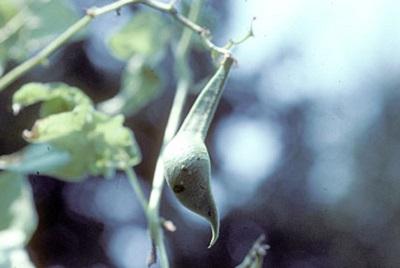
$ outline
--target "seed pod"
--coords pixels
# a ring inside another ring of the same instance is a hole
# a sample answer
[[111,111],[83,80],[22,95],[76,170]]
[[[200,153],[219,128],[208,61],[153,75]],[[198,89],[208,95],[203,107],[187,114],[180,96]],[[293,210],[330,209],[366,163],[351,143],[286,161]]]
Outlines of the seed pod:
[[232,58],[228,56],[221,65],[206,86],[201,92],[190,110],[181,127],[173,139],[168,143],[163,152],[164,171],[166,178],[168,184],[181,204],[193,212],[203,217],[211,224],[212,236],[209,248],[215,243],[218,238],[219,232],[219,218],[218,213],[212,193],[210,183],[211,172],[210,169],[210,160],[208,152],[204,142],[209,127],[222,94],[224,84],[230,69],[233,62]]

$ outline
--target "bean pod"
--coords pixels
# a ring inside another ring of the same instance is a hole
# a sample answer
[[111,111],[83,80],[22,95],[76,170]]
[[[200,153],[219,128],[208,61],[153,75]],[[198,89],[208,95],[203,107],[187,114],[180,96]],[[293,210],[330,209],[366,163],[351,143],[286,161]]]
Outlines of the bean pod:
[[228,55],[199,95],[177,133],[164,149],[163,154],[164,171],[166,178],[168,184],[181,204],[193,212],[206,219],[210,224],[212,232],[212,236],[209,248],[217,241],[219,233],[219,218],[218,213],[212,193],[210,184],[211,172],[210,158],[204,141],[222,94],[225,82],[233,62],[232,58]]

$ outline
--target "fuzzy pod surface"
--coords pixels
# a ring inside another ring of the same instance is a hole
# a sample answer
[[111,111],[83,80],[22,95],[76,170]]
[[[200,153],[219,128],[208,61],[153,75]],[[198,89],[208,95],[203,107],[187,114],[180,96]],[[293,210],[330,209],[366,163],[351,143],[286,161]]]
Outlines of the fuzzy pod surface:
[[210,224],[212,232],[212,236],[209,247],[215,244],[219,235],[219,216],[210,185],[211,171],[210,157],[204,141],[222,94],[225,81],[227,77],[233,61],[232,57],[227,57],[220,66],[199,95],[174,138],[167,144],[163,151],[164,172],[168,185],[174,193],[181,204],[193,212],[207,220]]
[[212,232],[212,237],[209,248],[215,243],[219,234],[219,216],[211,190],[210,181],[211,171],[209,154],[205,145],[200,136],[196,136],[189,132],[180,132],[168,145],[164,151],[164,168],[168,185],[172,190],[180,203],[190,210],[206,219],[210,224]]

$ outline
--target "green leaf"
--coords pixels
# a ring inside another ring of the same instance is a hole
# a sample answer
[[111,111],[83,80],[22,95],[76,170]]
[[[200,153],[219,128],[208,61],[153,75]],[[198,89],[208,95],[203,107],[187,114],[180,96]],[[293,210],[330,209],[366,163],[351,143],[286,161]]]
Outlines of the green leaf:
[[151,57],[158,53],[162,52],[166,47],[166,43],[170,35],[170,30],[162,17],[146,12],[140,12],[135,14],[133,18],[130,21],[111,37],[109,44],[112,53],[117,57],[123,60],[126,60],[137,54],[147,57]]
[[[64,31],[79,18],[77,12],[72,7],[68,0],[64,0],[0,0],[0,62],[3,66],[9,60],[15,60],[20,61],[25,59],[33,53],[46,45],[58,35]],[[3,67],[0,65],[0,72]]]
[[91,100],[83,93],[79,89],[72,87],[66,87],[66,85],[62,83],[53,83],[49,84],[37,83],[28,83],[21,87],[13,96],[13,109],[14,113],[18,113],[20,109],[41,101],[43,102],[40,113],[42,117],[52,114],[70,111],[75,107],[79,105],[87,106],[91,106],[92,104]]
[[14,173],[6,172],[1,172],[0,175],[0,258],[0,267],[33,267],[24,249],[24,247],[30,239],[37,226],[37,216],[33,201],[30,185],[23,176]]
[[[0,215],[1,213],[0,222],[0,248],[7,246],[2,243],[9,242],[9,245],[13,244],[24,245],[28,242],[37,225],[37,217],[33,203],[31,190],[29,184],[24,177],[15,173],[5,172],[0,172]],[[14,232],[19,235],[14,240],[5,241],[2,237],[9,234],[9,232]]]
[[35,44],[33,43],[46,43],[58,35],[79,19],[77,12],[73,8],[70,1],[64,0],[32,0],[29,5],[29,9],[35,21],[35,25],[27,25],[29,30],[29,34],[24,37],[31,42],[31,43],[34,48]]
[[[63,152],[68,153],[69,160],[67,164],[51,170],[39,171],[46,174],[70,181],[75,181],[83,179],[88,175],[106,175],[116,169],[124,169],[138,164],[141,160],[141,155],[133,134],[131,130],[123,126],[124,116],[110,116],[95,110],[87,96],[78,89],[60,83],[52,84],[44,84],[32,83],[24,86],[13,95],[13,107],[23,107],[41,101],[43,102],[42,107],[46,107],[43,118],[37,120],[30,131],[24,131],[23,136],[29,143],[47,143],[51,149],[58,153]],[[69,108],[58,110],[54,104],[55,99]]]
[[122,76],[122,87],[119,93],[115,96],[99,105],[99,109],[109,114],[116,114],[121,112],[126,115],[131,115],[135,113],[157,97],[160,93],[162,88],[161,85],[161,79],[156,70],[145,63],[143,57],[136,56],[129,61]]
[[35,145],[30,145],[21,151],[8,155],[0,156],[0,168],[9,171],[16,173],[24,174],[41,173],[47,173],[60,167],[64,165],[69,162],[69,154],[61,151],[57,151],[48,144],[33,144]]

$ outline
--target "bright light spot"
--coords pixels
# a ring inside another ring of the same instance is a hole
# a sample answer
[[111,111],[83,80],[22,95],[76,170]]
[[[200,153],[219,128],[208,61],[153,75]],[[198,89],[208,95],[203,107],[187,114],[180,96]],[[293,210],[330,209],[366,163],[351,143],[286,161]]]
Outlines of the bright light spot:
[[235,116],[224,121],[219,125],[216,135],[216,140],[217,156],[220,160],[222,169],[229,177],[229,184],[235,185],[242,190],[253,189],[260,181],[264,179],[272,172],[276,165],[280,155],[281,150],[281,146],[277,130],[271,125],[266,124],[264,121],[251,119],[243,117],[239,118]]

